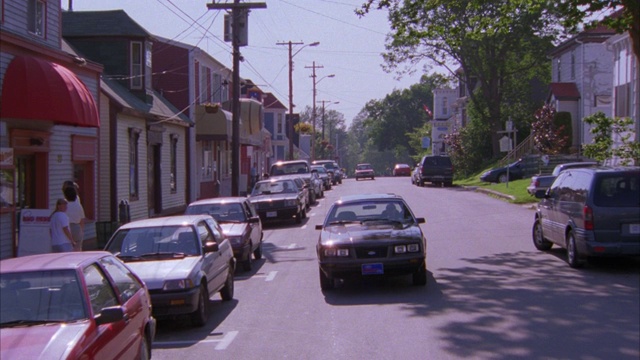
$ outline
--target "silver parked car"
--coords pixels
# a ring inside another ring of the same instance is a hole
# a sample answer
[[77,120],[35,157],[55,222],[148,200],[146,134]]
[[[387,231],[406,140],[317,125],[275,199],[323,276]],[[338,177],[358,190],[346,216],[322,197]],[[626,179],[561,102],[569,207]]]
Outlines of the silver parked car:
[[121,226],[108,241],[105,250],[111,252],[128,265],[146,284],[151,295],[154,316],[159,319],[180,315],[189,315],[193,324],[202,327],[208,319],[208,301],[219,292],[222,300],[228,301],[233,299],[235,260],[231,244],[224,234],[219,224],[209,215],[181,215],[134,221]]
[[263,235],[262,224],[259,216],[252,203],[245,197],[222,197],[216,198],[203,199],[190,203],[184,213],[189,215],[198,214],[207,214],[212,216],[220,225],[223,232],[231,242],[235,258],[241,265],[244,271],[250,271],[252,268],[252,255],[255,260],[262,259],[262,243]]

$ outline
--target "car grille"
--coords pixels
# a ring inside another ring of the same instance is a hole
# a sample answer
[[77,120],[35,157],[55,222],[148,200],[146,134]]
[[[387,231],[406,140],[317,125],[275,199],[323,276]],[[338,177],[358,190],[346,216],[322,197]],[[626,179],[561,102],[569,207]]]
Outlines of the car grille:
[[387,256],[388,246],[378,246],[376,247],[361,247],[355,249],[356,257],[360,259],[381,258],[386,258]]
[[257,210],[264,210],[275,209],[284,207],[284,200],[278,200],[280,201],[264,202],[260,202],[255,204],[255,206]]

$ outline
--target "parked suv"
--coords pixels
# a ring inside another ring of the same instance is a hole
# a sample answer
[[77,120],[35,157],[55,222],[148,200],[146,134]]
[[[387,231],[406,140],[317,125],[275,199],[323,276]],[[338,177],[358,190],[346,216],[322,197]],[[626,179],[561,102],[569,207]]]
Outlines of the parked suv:
[[534,246],[539,250],[547,251],[555,244],[567,249],[567,262],[572,267],[579,267],[584,264],[588,257],[623,256],[640,256],[640,167],[594,167],[569,169],[560,173],[549,189],[536,191],[535,196],[541,199],[535,215],[532,234]]
[[419,165],[420,169],[420,176],[418,181],[418,185],[421,186],[428,182],[437,185],[452,186],[454,169],[450,157],[442,155],[427,155],[422,158]]

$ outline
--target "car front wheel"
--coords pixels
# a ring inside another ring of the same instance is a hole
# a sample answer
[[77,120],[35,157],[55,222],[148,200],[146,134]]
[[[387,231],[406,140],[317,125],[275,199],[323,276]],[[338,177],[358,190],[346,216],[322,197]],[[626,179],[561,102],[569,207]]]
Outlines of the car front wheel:
[[542,226],[539,220],[536,220],[533,225],[532,234],[534,246],[541,251],[545,251],[551,249],[553,243],[545,239],[543,233]]
[[253,255],[255,260],[260,260],[262,257],[262,242],[260,242],[257,248],[254,250]]
[[508,181],[508,177],[506,173],[501,173],[498,177],[498,182],[501,183],[506,183]]
[[225,285],[220,291],[220,295],[223,301],[229,301],[233,299],[234,293],[234,282],[233,273],[234,269],[230,266],[229,270]]
[[320,269],[319,268],[319,272],[320,284],[321,290],[329,290],[333,289],[334,285],[334,280],[333,278],[328,276]]
[[412,282],[414,286],[425,286],[427,283],[427,276],[426,265],[423,261],[423,263],[417,271],[412,274]]
[[200,287],[200,293],[198,299],[198,305],[196,311],[191,314],[191,320],[194,325],[200,327],[205,325],[207,321],[208,317],[208,311],[207,307],[208,303],[208,291],[206,286],[203,282]]

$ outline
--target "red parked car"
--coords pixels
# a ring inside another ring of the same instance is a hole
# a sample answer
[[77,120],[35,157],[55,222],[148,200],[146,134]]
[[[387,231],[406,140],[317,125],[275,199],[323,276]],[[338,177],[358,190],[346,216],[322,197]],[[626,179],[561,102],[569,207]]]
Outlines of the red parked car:
[[149,359],[151,355],[151,345],[155,335],[156,321],[151,314],[150,296],[144,283],[124,264],[108,252],[92,251],[86,252],[52,253],[0,260],[0,359]]
[[409,165],[408,164],[398,163],[399,164],[395,164],[393,171],[393,176],[411,176],[411,169]]

